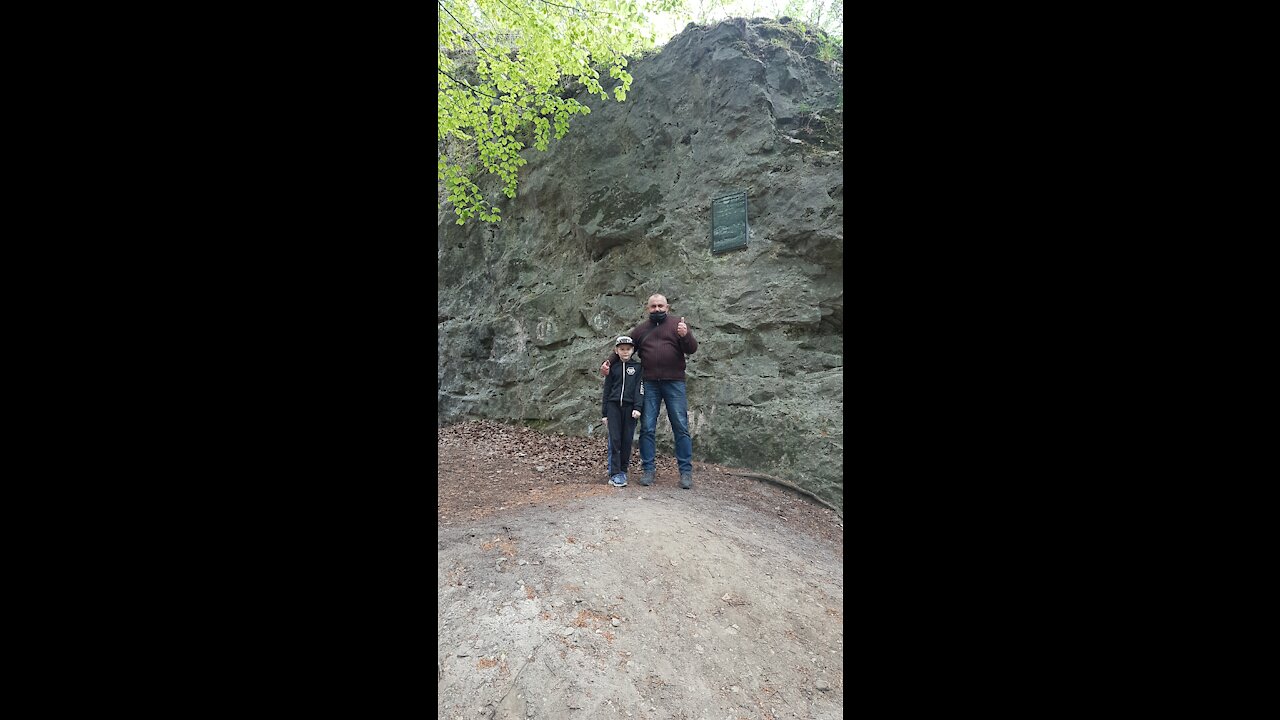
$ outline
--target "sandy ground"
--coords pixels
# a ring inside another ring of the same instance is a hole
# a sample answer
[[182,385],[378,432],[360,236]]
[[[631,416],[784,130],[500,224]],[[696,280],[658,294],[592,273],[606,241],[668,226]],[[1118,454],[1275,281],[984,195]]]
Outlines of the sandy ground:
[[780,488],[731,475],[732,468],[696,463],[693,490],[677,489],[674,463],[659,462],[658,484],[640,487],[637,468],[627,489],[605,486],[602,441],[540,434],[490,423],[470,423],[439,430],[438,589],[438,718],[699,718],[840,718],[843,710],[843,525],[835,513]]

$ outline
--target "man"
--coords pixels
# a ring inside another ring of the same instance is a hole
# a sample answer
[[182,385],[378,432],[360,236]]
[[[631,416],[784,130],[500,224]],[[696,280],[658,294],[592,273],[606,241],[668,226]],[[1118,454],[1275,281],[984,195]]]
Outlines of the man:
[[[665,295],[656,294],[649,297],[647,304],[649,319],[634,328],[629,335],[633,338],[644,369],[643,382],[644,395],[639,447],[643,473],[641,484],[647,486],[654,482],[656,474],[655,456],[656,452],[655,434],[660,402],[665,402],[669,421],[673,432],[681,489],[692,488],[692,442],[689,434],[685,377],[685,357],[697,351],[697,342],[682,316],[677,322],[668,316],[669,308]],[[619,356],[612,352],[601,366],[601,376],[607,376],[611,365]]]

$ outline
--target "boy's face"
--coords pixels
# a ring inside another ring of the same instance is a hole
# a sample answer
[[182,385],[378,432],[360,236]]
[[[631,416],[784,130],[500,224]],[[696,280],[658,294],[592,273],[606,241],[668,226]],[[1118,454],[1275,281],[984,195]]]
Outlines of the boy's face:
[[632,345],[627,344],[624,344],[616,346],[616,351],[621,359],[625,362],[628,361],[634,349]]

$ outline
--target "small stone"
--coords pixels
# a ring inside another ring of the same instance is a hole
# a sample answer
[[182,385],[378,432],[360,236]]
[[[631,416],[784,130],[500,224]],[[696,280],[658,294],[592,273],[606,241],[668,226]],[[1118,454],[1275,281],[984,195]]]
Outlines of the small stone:
[[546,469],[546,467],[540,465],[535,468],[537,472],[544,472]]
[[612,627],[616,627],[620,626],[621,622],[618,618],[613,618],[611,621]]
[[613,516],[612,519],[614,521],[618,521],[619,519],[619,517],[617,516]]
[[519,565],[523,566],[528,564],[527,560],[522,559],[518,561],[518,565]]
[[562,635],[567,637],[573,635],[575,631],[575,627],[565,627],[561,632]]
[[829,691],[831,688],[827,681],[824,679],[818,679],[815,684],[815,688],[820,691]]
[[695,615],[691,613],[687,613],[686,616],[688,618],[692,619],[696,619]]

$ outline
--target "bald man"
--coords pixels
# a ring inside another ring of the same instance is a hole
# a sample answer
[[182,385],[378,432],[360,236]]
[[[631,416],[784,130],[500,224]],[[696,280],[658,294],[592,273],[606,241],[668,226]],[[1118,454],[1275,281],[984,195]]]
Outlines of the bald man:
[[[639,445],[643,473],[641,485],[652,485],[656,476],[655,457],[656,453],[655,432],[660,403],[666,402],[667,415],[673,432],[681,489],[692,488],[692,444],[689,432],[685,378],[686,356],[697,352],[697,341],[682,316],[677,321],[669,315],[670,310],[666,296],[654,293],[647,301],[648,320],[635,327],[629,334],[634,341],[644,369],[643,384],[644,396]],[[607,375],[612,364],[619,356],[612,352],[601,366],[601,375]]]

